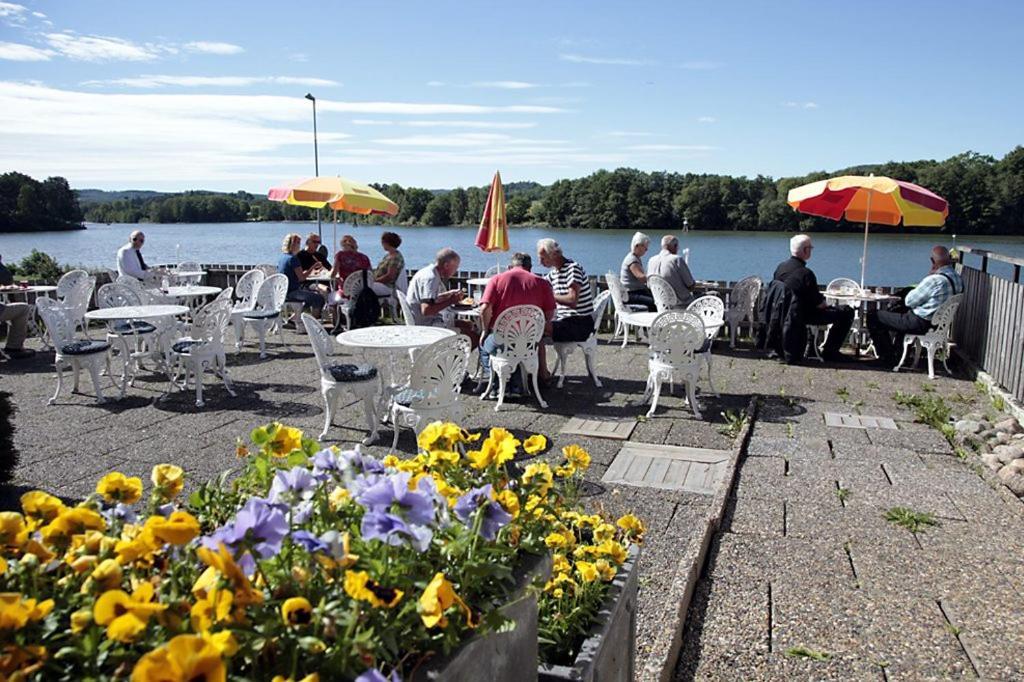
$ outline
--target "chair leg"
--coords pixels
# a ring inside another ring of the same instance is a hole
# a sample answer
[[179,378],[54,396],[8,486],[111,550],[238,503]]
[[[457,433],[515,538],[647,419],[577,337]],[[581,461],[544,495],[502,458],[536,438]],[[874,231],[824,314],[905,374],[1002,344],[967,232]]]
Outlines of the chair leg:
[[393,430],[393,435],[392,450],[397,449],[400,428],[398,411],[396,409],[392,409],[391,415],[391,419]]
[[202,408],[206,405],[203,399],[203,378],[204,373],[200,363],[196,362],[191,369],[194,373],[194,377],[196,396],[196,407]]
[[80,362],[77,360],[72,360],[73,382],[72,393],[79,393],[80,366]]
[[491,370],[489,373],[486,387],[480,396],[480,400],[484,400],[489,394],[492,386],[495,373],[492,366]]
[[63,365],[61,361],[57,361],[55,364],[55,368],[57,373],[57,386],[54,395],[48,400],[47,405],[53,405],[56,401],[61,391],[63,379]]
[[378,421],[376,413],[374,390],[364,390],[362,398],[364,409],[364,413],[370,433],[362,442],[366,445],[371,444],[377,440],[377,433]]
[[322,394],[325,404],[325,421],[323,430],[319,437],[321,440],[326,438],[330,427],[333,421],[337,395],[336,387],[326,387],[322,389]]
[[657,376],[653,376],[648,380],[651,384],[651,405],[646,416],[649,418],[653,416],[657,408],[658,400],[660,396],[662,384],[661,378]]
[[539,390],[538,379],[538,373],[536,367],[532,373],[532,380],[534,393],[536,397],[541,408],[547,408],[548,405],[543,398]]
[[91,358],[88,363],[88,370],[91,376],[94,388],[96,394],[97,402],[102,403],[106,401],[103,395],[102,386],[100,379],[100,369],[97,360]]
[[[292,351],[283,334],[283,326],[279,320],[277,323],[277,329],[279,337],[280,342],[285,348],[287,352],[291,353]],[[297,330],[302,321],[298,321],[296,325]]]
[[628,323],[622,322],[623,330],[623,337],[622,348],[626,347],[628,343],[630,326]]
[[[508,372],[509,376],[506,376],[506,371],[497,371],[499,384],[498,387],[498,394],[497,403],[494,409],[497,412],[502,407],[505,396],[506,386],[512,372]],[[506,370],[509,368],[503,368]]]
[[690,406],[698,420],[702,418],[695,394],[695,382],[692,377],[686,380],[686,389]]
[[947,374],[952,375],[951,371],[950,371],[948,366],[949,350],[949,343],[943,343],[943,353],[942,362]]
[[730,348],[735,350],[736,344],[736,332],[737,324],[731,322],[729,323],[730,335]]
[[899,361],[895,367],[893,368],[893,372],[899,372],[903,365],[906,359],[909,347],[913,341],[909,336],[904,338],[902,353]]
[[710,351],[704,354],[704,358],[707,368],[708,382],[711,393],[717,397],[721,397],[714,387],[712,379],[712,367],[713,357]]
[[[585,349],[583,351],[587,369],[594,382],[595,386],[598,388],[602,388],[603,386],[596,371],[595,364],[595,360],[593,356],[593,349]],[[558,386],[561,387],[561,381]]]
[[264,360],[267,357],[265,344],[265,340],[267,328],[265,323],[261,322],[257,324],[257,329],[259,337],[259,357]]
[[926,349],[928,368],[928,375],[930,380],[934,380],[935,376],[934,369],[934,362],[937,349],[937,345],[933,344],[929,344]]

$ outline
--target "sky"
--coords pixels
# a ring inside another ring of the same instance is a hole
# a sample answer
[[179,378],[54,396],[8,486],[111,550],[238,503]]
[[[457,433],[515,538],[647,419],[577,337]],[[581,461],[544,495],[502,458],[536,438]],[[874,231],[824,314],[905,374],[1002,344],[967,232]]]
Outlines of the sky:
[[526,179],[546,183],[618,167],[685,172],[783,176],[891,160],[941,159],[969,150],[1000,157],[1024,141],[1024,3],[1015,1],[745,2],[523,0],[513,3],[434,0],[429,2],[157,2],[0,0],[0,171],[17,170],[39,178],[61,174],[76,188],[254,191],[314,173],[311,92],[316,98],[320,174],[432,188],[488,184],[496,168],[506,182]]

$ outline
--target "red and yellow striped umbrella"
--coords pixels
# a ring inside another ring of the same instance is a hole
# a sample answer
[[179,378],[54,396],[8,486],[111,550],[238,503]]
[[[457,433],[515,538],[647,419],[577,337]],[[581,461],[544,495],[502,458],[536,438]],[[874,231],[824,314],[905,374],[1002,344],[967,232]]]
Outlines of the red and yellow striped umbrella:
[[488,194],[475,244],[479,248],[485,252],[509,251],[509,242],[506,210],[504,193],[499,172],[496,171]]
[[932,227],[942,226],[948,216],[948,202],[932,192],[915,184],[882,176],[873,176],[842,176],[810,183],[790,190],[787,196],[788,203],[799,212],[835,220],[845,219],[865,223],[864,246],[862,260],[861,285],[863,286],[866,266],[868,229],[871,222],[893,226],[898,225]]

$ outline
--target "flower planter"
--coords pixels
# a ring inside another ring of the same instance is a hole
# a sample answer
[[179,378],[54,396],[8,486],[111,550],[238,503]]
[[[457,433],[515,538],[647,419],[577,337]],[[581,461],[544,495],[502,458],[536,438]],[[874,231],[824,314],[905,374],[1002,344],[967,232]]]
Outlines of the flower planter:
[[448,657],[428,664],[418,670],[412,678],[413,682],[443,681],[448,682],[529,682],[537,680],[538,642],[538,608],[536,594],[528,592],[527,587],[535,581],[544,582],[551,577],[551,555],[528,557],[517,573],[517,581],[512,600],[499,611],[514,623],[514,628],[506,632],[489,633],[471,638]]
[[628,556],[612,583],[597,620],[583,644],[573,666],[555,665],[540,665],[537,679],[541,682],[552,682],[569,680],[575,682],[631,682],[634,678],[635,646],[638,576],[638,562],[640,547],[634,544],[630,546]]

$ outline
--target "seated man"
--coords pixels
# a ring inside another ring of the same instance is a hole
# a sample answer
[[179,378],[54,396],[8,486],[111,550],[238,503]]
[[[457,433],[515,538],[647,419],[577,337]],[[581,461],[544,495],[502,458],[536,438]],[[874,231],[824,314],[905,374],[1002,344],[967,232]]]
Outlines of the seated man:
[[[561,246],[554,239],[546,238],[538,241],[537,246],[539,260],[543,266],[549,268],[547,278],[552,286],[556,303],[555,319],[552,323],[551,337],[554,342],[566,342],[585,341],[594,331],[594,298],[590,283],[584,270],[580,264],[564,256]],[[546,382],[549,378],[550,374],[546,365],[542,364],[539,377]]]
[[[466,295],[462,289],[448,290],[448,280],[456,274],[461,263],[461,256],[451,248],[442,248],[436,255],[434,264],[419,269],[410,281],[406,294],[406,298],[416,325],[445,327],[449,325],[443,314],[449,307],[457,303]],[[455,324],[459,331],[469,337],[475,349],[479,341],[479,335],[471,323],[458,320]]]
[[[301,285],[319,264],[307,269],[302,268],[298,254],[300,250],[301,237],[297,234],[291,233],[285,236],[282,245],[282,253],[278,262],[278,272],[285,275],[288,279],[288,292],[285,300],[292,302],[299,302],[315,316],[319,317],[326,301],[322,295],[314,291],[303,289]],[[295,328],[295,320],[290,320],[284,325],[289,328]]]
[[695,286],[695,281],[684,258],[678,254],[679,248],[679,239],[672,235],[664,235],[661,240],[661,251],[649,259],[647,270],[647,275],[657,275],[665,279],[675,292],[680,307],[684,309],[693,297],[692,290]]
[[[301,268],[311,275],[330,271],[331,267],[326,257],[320,253],[321,239],[317,234],[311,233],[307,235],[304,248],[297,253]],[[301,287],[315,292],[326,298],[330,292],[330,288],[326,283],[315,281],[303,281]]]
[[[503,311],[516,305],[535,305],[543,311],[546,319],[545,334],[550,334],[550,322],[554,314],[556,303],[551,285],[547,280],[531,273],[533,259],[526,253],[515,253],[510,260],[510,269],[490,278],[481,299],[480,317],[485,336],[481,342],[479,350],[484,377],[490,377],[490,354],[502,349],[497,338],[491,331],[494,322]],[[542,370],[546,371],[544,347],[542,342],[539,346],[539,360],[538,381]],[[514,393],[520,388],[519,372],[515,372],[511,380],[510,390]],[[497,382],[491,388],[497,387]]]
[[868,312],[867,325],[880,362],[888,366],[894,365],[897,359],[896,352],[902,347],[904,334],[924,334],[930,329],[932,317],[939,307],[952,296],[964,292],[964,283],[954,268],[949,250],[943,246],[935,246],[931,252],[931,268],[928,275],[912,290],[906,295],[904,306],[889,310],[879,310]]
[[[119,276],[128,275],[140,280],[145,280],[147,275],[151,270],[142,257],[141,249],[145,241],[145,236],[143,232],[136,230],[130,234],[130,241],[117,250],[117,271]],[[162,269],[155,269],[156,272],[163,273]]]
[[779,265],[774,274],[774,280],[781,281],[798,301],[801,320],[806,325],[831,325],[822,352],[822,358],[831,361],[843,361],[847,358],[841,354],[840,350],[851,328],[854,316],[854,309],[844,306],[828,306],[819,288],[816,277],[806,264],[812,255],[813,246],[809,236],[801,234],[793,237],[790,242],[791,257]]

